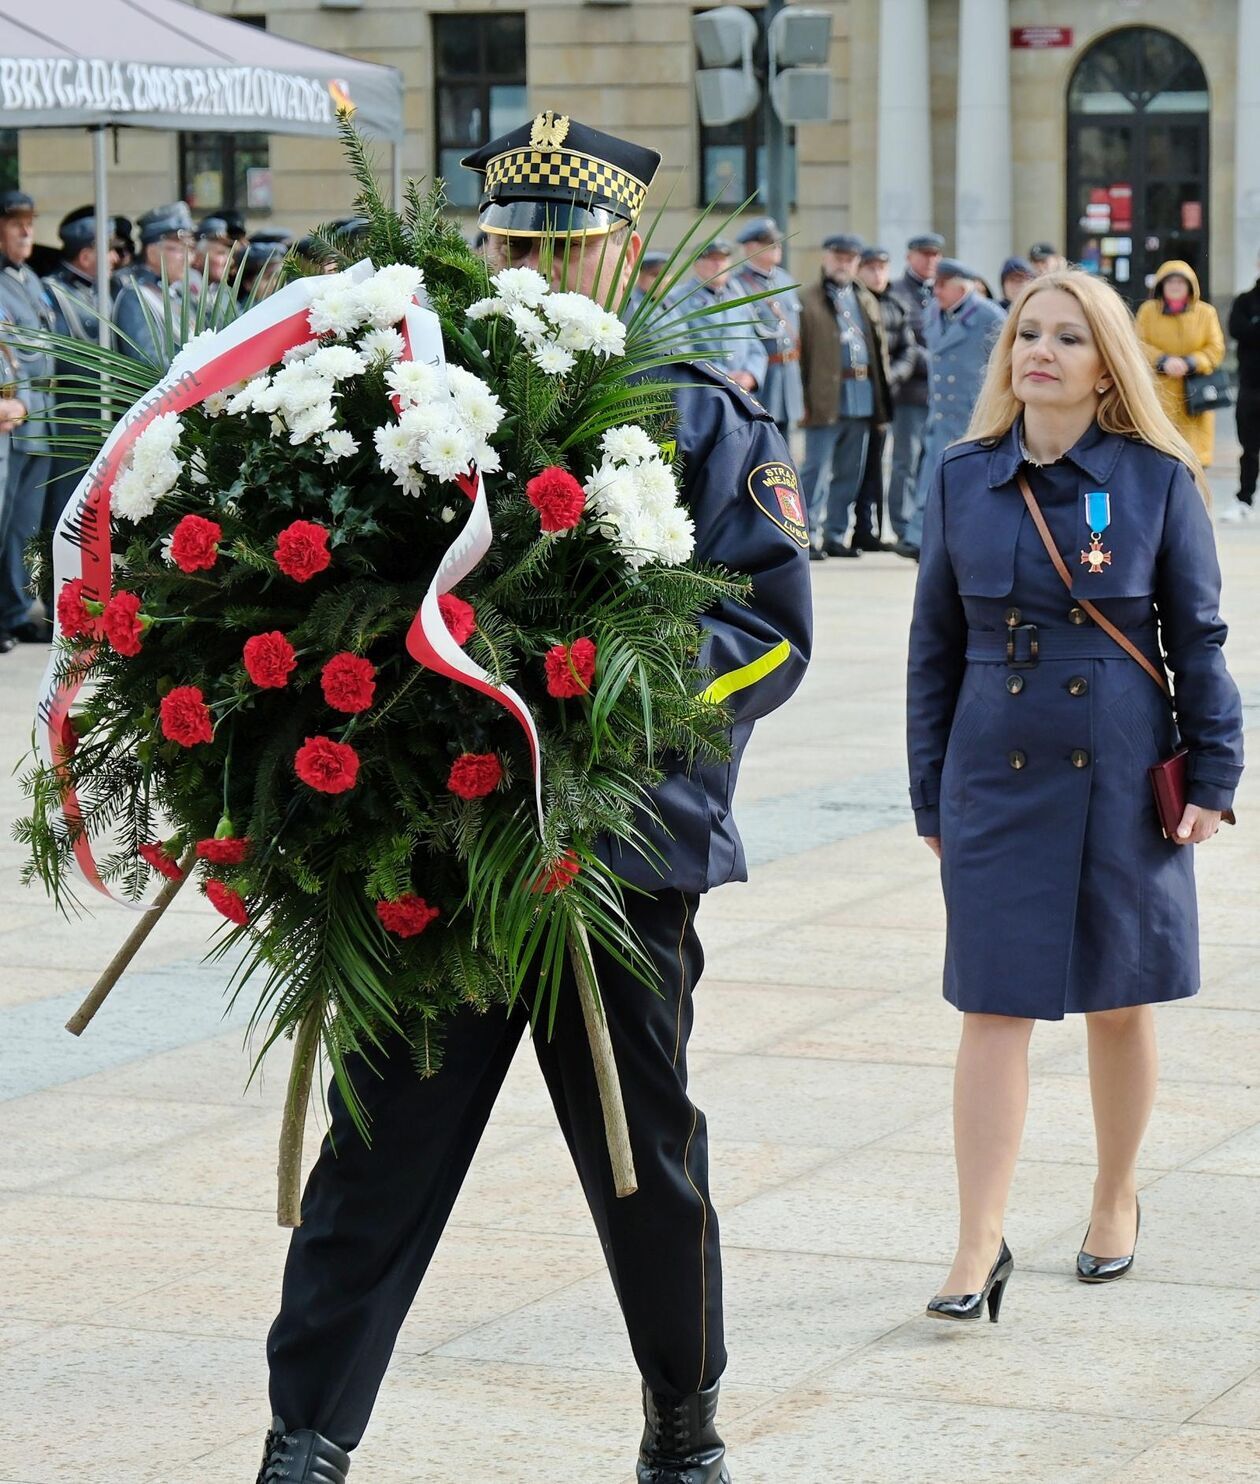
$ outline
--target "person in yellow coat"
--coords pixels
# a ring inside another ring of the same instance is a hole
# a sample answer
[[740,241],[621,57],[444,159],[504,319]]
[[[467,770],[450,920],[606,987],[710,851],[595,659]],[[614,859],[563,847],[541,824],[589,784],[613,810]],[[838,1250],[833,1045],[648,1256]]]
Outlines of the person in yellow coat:
[[1136,318],[1137,333],[1157,374],[1157,384],[1164,410],[1205,468],[1212,463],[1214,440],[1214,413],[1192,415],[1187,412],[1184,379],[1190,374],[1203,375],[1218,369],[1225,356],[1225,341],[1216,309],[1201,298],[1198,279],[1192,267],[1182,260],[1163,262],[1156,274],[1150,298],[1139,307]]

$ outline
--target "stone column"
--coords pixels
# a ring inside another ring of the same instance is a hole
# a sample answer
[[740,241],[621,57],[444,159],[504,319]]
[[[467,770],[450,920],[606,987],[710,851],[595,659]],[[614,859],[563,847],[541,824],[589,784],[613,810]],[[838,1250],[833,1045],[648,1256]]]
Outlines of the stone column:
[[1010,97],[1009,15],[1007,0],[960,0],[956,186],[957,242],[952,245],[956,255],[993,283],[1004,259],[1012,252],[1012,167]]
[[928,0],[881,0],[878,39],[877,182],[878,238],[897,262],[909,236],[932,229],[932,186]]
[[1260,0],[1239,0],[1238,6],[1235,171],[1235,240],[1232,288],[1248,287],[1255,281],[1257,256],[1260,251],[1260,150],[1256,147],[1260,136],[1260,40]]

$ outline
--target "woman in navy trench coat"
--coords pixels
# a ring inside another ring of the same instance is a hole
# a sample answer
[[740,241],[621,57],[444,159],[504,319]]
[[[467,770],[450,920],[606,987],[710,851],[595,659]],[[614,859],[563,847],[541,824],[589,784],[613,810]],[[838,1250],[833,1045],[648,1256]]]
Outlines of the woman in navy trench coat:
[[[1242,705],[1224,662],[1218,567],[1199,466],[1162,411],[1127,309],[1108,286],[1070,270],[1042,277],[1025,288],[995,346],[968,440],[945,451],[928,500],[909,657],[908,736],[912,799],[919,832],[940,856],[948,922],[944,993],[965,1015],[955,1083],[955,1141],[960,1193],[960,1239],[953,1269],[928,1312],[948,1319],[996,1318],[1012,1263],[1001,1230],[1027,1103],[1027,1047],[1035,1021],[1085,1013],[1099,1161],[1090,1226],[1076,1269],[1083,1281],[1105,1281],[1129,1271],[1140,1218],[1134,1168],[1157,1086],[1153,1003],[1195,994],[1200,980],[1192,846],[1215,833],[1242,771]],[[1146,770],[1180,744],[1189,749],[1187,808],[1174,841],[1161,831]],[[1154,662],[1171,672],[1176,714],[1154,679],[1085,614],[1078,599],[1088,598]],[[1026,477],[1073,578],[1070,594],[1051,562],[1015,481]],[[1086,562],[1095,530],[1104,559]]]

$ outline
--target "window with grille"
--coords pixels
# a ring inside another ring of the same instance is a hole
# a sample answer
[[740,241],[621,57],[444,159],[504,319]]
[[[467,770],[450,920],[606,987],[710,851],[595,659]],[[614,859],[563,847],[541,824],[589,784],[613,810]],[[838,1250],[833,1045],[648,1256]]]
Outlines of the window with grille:
[[[260,213],[271,209],[270,140],[266,133],[181,132],[179,136],[179,164],[180,194],[196,216],[202,217],[224,211]],[[266,30],[266,16],[233,14],[231,19]]]
[[497,13],[433,15],[436,172],[445,182],[449,201],[456,206],[475,206],[479,199],[479,178],[458,163],[466,154],[528,121],[525,15]]

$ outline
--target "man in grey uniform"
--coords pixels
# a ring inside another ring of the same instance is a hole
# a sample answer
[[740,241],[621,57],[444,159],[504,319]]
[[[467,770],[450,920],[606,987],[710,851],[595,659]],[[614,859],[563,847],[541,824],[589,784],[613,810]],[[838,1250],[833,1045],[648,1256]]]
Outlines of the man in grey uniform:
[[773,218],[761,217],[746,225],[737,238],[748,260],[734,272],[732,280],[739,295],[772,293],[749,306],[767,353],[768,368],[760,399],[784,436],[805,415],[800,363],[800,303],[792,276],[782,268],[782,234]]
[[730,283],[731,245],[723,239],[714,239],[698,254],[689,276],[668,294],[662,306],[661,323],[663,331],[675,327],[679,338],[689,339],[694,357],[711,361],[744,391],[758,393],[765,383],[769,357],[754,320],[755,305],[737,303],[744,296]]
[[[45,642],[51,635],[51,625],[30,619],[29,575],[25,560],[25,546],[41,525],[46,484],[53,471],[48,444],[54,362],[51,351],[9,344],[17,367],[17,396],[25,408],[29,421],[12,434],[3,514],[0,518],[0,634],[25,642]],[[28,264],[34,245],[35,202],[20,190],[0,194],[0,313],[20,331],[51,332],[55,327],[54,309],[42,281]]]
[[131,270],[118,295],[114,314],[120,350],[134,359],[148,361],[164,369],[170,358],[162,340],[168,303],[176,341],[181,340],[180,329],[183,316],[184,285],[190,271],[190,258],[194,242],[191,213],[183,201],[153,209],[138,219],[142,260]]
[[928,232],[913,237],[908,241],[905,272],[890,285],[890,291],[903,306],[918,351],[912,371],[899,388],[893,418],[893,454],[888,497],[889,518],[895,535],[901,539],[912,510],[918,479],[929,400],[928,360],[923,337],[924,316],[931,305],[934,276],[946,242],[939,234]]

